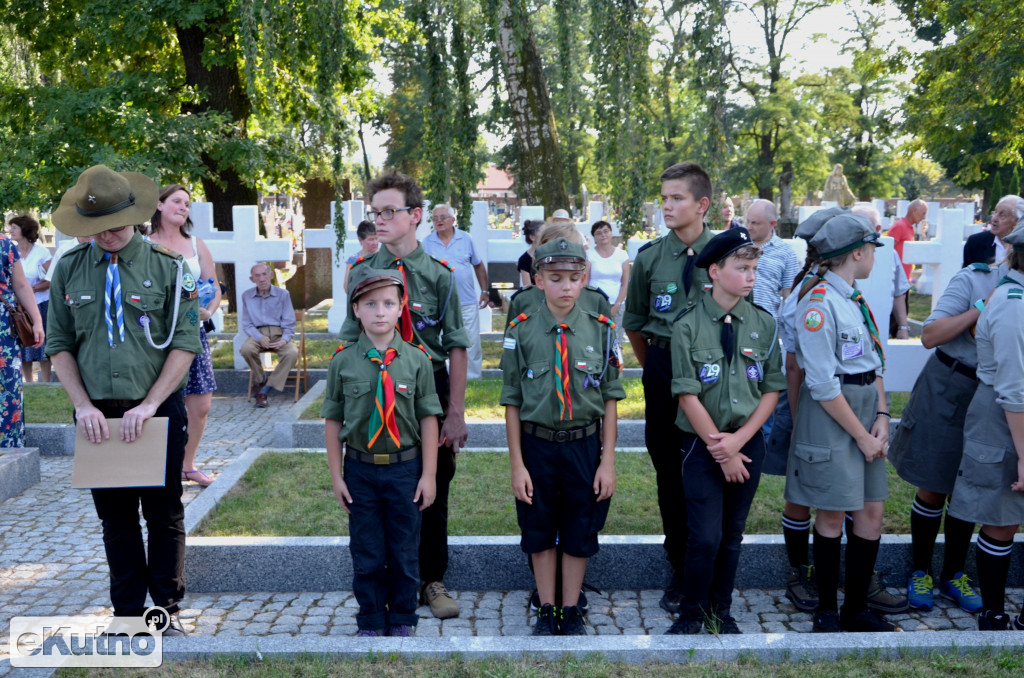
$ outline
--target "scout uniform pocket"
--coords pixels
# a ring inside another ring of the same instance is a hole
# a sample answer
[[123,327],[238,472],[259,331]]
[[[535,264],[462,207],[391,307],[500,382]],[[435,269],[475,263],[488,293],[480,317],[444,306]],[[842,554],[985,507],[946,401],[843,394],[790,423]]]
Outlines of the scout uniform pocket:
[[831,459],[831,448],[805,443],[795,443],[793,449],[793,455],[795,459],[795,467],[794,474],[801,486],[822,490],[827,490],[832,486]]

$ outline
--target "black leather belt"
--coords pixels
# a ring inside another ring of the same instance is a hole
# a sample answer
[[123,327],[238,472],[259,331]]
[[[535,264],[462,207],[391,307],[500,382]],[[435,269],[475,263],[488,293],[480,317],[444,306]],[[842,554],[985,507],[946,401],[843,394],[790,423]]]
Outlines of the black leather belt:
[[877,377],[874,371],[869,371],[864,373],[852,374],[837,375],[843,384],[862,385],[867,385],[874,384]]
[[132,409],[140,405],[144,401],[141,399],[136,400],[126,399],[103,399],[101,400],[93,401],[93,404],[98,407],[103,406],[121,409]]
[[405,462],[412,460],[420,456],[421,449],[418,445],[407,448],[394,453],[371,453],[358,450],[350,446],[346,445],[346,457],[355,460],[365,463],[380,465],[387,465]]
[[652,336],[648,341],[648,344],[657,348],[664,349],[669,349],[671,345],[670,339]]
[[939,361],[948,367],[952,368],[955,371],[976,381],[978,380],[977,376],[976,369],[969,366],[953,358],[937,348],[935,353]]
[[524,433],[552,442],[567,442],[579,440],[594,434],[598,429],[598,420],[586,426],[574,429],[564,430],[554,430],[531,423],[527,422],[523,422],[522,429]]

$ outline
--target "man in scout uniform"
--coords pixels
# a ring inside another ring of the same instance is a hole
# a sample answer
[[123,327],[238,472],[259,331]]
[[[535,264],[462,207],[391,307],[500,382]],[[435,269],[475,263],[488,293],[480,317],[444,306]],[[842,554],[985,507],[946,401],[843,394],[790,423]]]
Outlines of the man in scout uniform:
[[696,259],[712,236],[703,222],[711,201],[711,180],[697,163],[684,162],[668,167],[661,176],[662,211],[669,233],[641,248],[632,266],[623,321],[627,337],[642,368],[645,399],[645,442],[656,472],[659,507],[662,519],[667,557],[673,569],[673,576],[659,604],[672,614],[679,610],[687,537],[686,507],[681,478],[681,458],[682,432],[665,423],[675,421],[679,405],[671,389],[672,372],[670,346],[673,322],[679,314],[694,306],[711,286],[707,271],[696,266]]
[[[855,281],[870,276],[879,236],[868,219],[856,214],[842,214],[827,221],[809,243],[820,254],[819,281],[801,297],[797,309],[796,346],[798,363],[804,371],[804,381],[799,395],[786,480],[785,499],[794,504],[816,508],[814,552],[819,598],[813,626],[815,632],[891,632],[899,629],[867,606],[867,595],[879,547],[884,503],[888,493],[885,463],[889,426],[883,380],[884,357],[876,323],[861,292],[854,287]],[[845,600],[840,613],[837,602],[843,522],[847,512],[853,513],[853,529],[847,529]]]
[[[468,434],[464,419],[468,337],[462,325],[459,297],[452,269],[428,255],[416,240],[416,227],[422,218],[423,192],[412,178],[392,170],[370,182],[366,189],[370,202],[368,217],[375,222],[382,248],[368,259],[359,259],[352,266],[352,271],[365,264],[377,269],[395,269],[402,275],[406,303],[398,323],[403,340],[422,345],[432,359],[436,390],[444,411],[439,437],[436,500],[423,514],[419,558],[423,602],[429,604],[436,618],[449,618],[459,615],[458,604],[446,590],[443,580],[448,564],[447,534],[449,486],[455,474],[455,453],[465,445]],[[346,341],[358,339],[359,327],[356,318],[349,312],[341,330],[341,338]],[[450,374],[445,365],[446,359],[450,364]]]
[[[176,614],[185,592],[184,572],[185,538],[181,477],[187,433],[187,416],[181,392],[195,354],[201,351],[196,283],[180,255],[144,240],[134,229],[156,211],[158,187],[145,174],[116,173],[101,164],[83,172],[75,186],[66,192],[52,218],[56,227],[69,236],[95,236],[93,242],[79,245],[67,252],[53,277],[47,351],[74,406],[76,424],[93,444],[114,436],[130,443],[140,437],[145,420],[155,416],[168,417],[165,483],[158,487],[95,489],[91,491],[102,528],[111,581],[111,597],[115,616],[140,616],[145,612],[147,591],[155,604],[171,614],[164,636],[184,634]],[[148,531],[148,562],[138,520],[140,502]],[[122,418],[119,431],[108,426],[107,418]],[[114,478],[118,469],[108,469]]]
[[356,617],[359,636],[411,636],[418,622],[419,572],[417,551],[422,513],[434,501],[438,427],[436,416],[441,414],[430,359],[421,348],[403,341],[395,329],[402,308],[403,284],[399,272],[360,266],[352,271],[352,313],[359,319],[362,330],[356,342],[340,345],[331,362],[322,413],[325,419],[328,460],[335,496],[342,507],[350,514],[350,547],[353,563],[353,590],[360,607]]
[[[545,293],[545,302],[535,311],[518,315],[504,337],[502,403],[505,407],[513,485],[524,552],[531,555],[540,604],[534,635],[586,635],[586,628],[577,604],[588,558],[598,551],[597,535],[606,517],[610,498],[615,489],[614,450],[616,438],[616,401],[626,396],[618,377],[618,362],[614,349],[614,323],[606,316],[586,311],[577,304],[583,285],[586,257],[584,247],[560,237],[539,247],[536,252],[537,285]],[[555,610],[557,558],[556,539],[562,554],[562,608]]]
[[746,518],[758,486],[765,450],[762,426],[774,409],[785,383],[775,321],[771,314],[746,300],[754,285],[758,259],[761,253],[742,225],[712,237],[696,260],[696,266],[708,270],[714,289],[674,324],[672,337],[673,389],[681,406],[675,423],[683,432],[682,479],[686,497],[689,535],[679,616],[667,634],[698,634],[706,617],[716,621],[711,627],[724,634],[741,633],[731,613],[732,593]]

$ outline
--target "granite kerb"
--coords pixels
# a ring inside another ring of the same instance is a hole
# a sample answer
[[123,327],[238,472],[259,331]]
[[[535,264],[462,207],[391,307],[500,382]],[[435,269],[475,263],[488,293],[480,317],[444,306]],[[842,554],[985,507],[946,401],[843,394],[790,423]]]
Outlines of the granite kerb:
[[[352,569],[347,537],[204,537],[190,535],[266,448],[249,448],[222,473],[215,484],[204,490],[186,509],[187,552],[186,571],[190,591],[207,593],[253,591],[323,591],[346,590],[351,587]],[[454,590],[511,590],[532,588],[532,578],[517,536],[450,537],[449,542],[450,563],[445,583]],[[604,590],[655,588],[671,574],[663,552],[662,535],[601,535],[601,550],[588,564],[587,583]],[[745,535],[736,584],[737,588],[776,588],[789,566],[782,535]],[[901,578],[908,570],[911,557],[910,535],[884,535],[875,569]],[[1024,534],[1018,534],[1011,564],[1011,581],[1020,578],[1024,572]],[[939,567],[944,537],[939,535],[935,566]],[[975,577],[972,548],[968,561],[967,573]],[[302,450],[284,449],[274,451],[291,452]]]
[[0,451],[0,502],[17,495],[40,481],[40,454],[38,448],[33,447],[29,448],[6,448]]
[[259,637],[238,637],[196,636],[164,639],[163,660],[178,661],[220,655],[248,656],[255,661],[273,657],[285,659],[306,655],[363,658],[369,653],[399,653],[406,657],[441,658],[456,656],[469,660],[514,656],[523,656],[541,660],[557,661],[566,656],[595,656],[610,662],[637,663],[705,663],[713,661],[732,662],[745,658],[767,663],[834,660],[844,656],[862,656],[885,659],[942,654],[987,657],[1000,652],[1018,653],[1024,649],[1024,634],[1012,632],[939,631],[927,633],[879,634],[855,633],[832,634],[770,633],[723,636],[598,636],[576,637],[486,636],[446,636],[438,638],[366,638],[306,635]]

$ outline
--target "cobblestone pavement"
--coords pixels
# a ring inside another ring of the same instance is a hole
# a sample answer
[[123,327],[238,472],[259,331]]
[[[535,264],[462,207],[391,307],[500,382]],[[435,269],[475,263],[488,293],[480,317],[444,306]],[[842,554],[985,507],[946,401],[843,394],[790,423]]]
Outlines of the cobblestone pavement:
[[[89,492],[68,489],[72,461],[70,457],[42,457],[41,482],[20,495],[0,503],[0,676],[10,671],[6,653],[10,618],[17,615],[109,614],[108,574],[99,527]],[[180,616],[187,630],[198,636],[253,636],[279,634],[350,635],[355,632],[356,603],[350,591],[321,593],[283,593],[193,594],[187,597]],[[257,410],[242,396],[215,397],[208,427],[198,454],[198,466],[213,477],[248,447],[268,446],[273,438],[273,423],[289,415],[292,399],[282,396],[272,399],[268,410]],[[532,619],[527,609],[528,591],[482,592],[453,592],[462,607],[461,617],[443,621],[431,618],[428,608],[421,608],[418,636],[529,635]],[[632,635],[661,634],[673,619],[658,606],[660,590],[588,592],[590,633],[601,635]],[[797,612],[783,596],[783,589],[751,590],[737,591],[733,612],[743,632],[810,632],[811,615]],[[937,595],[934,611],[889,616],[907,631],[976,629],[974,618]],[[1018,614],[1023,589],[1008,591],[1011,611]],[[185,484],[186,504],[202,490],[193,483]]]

